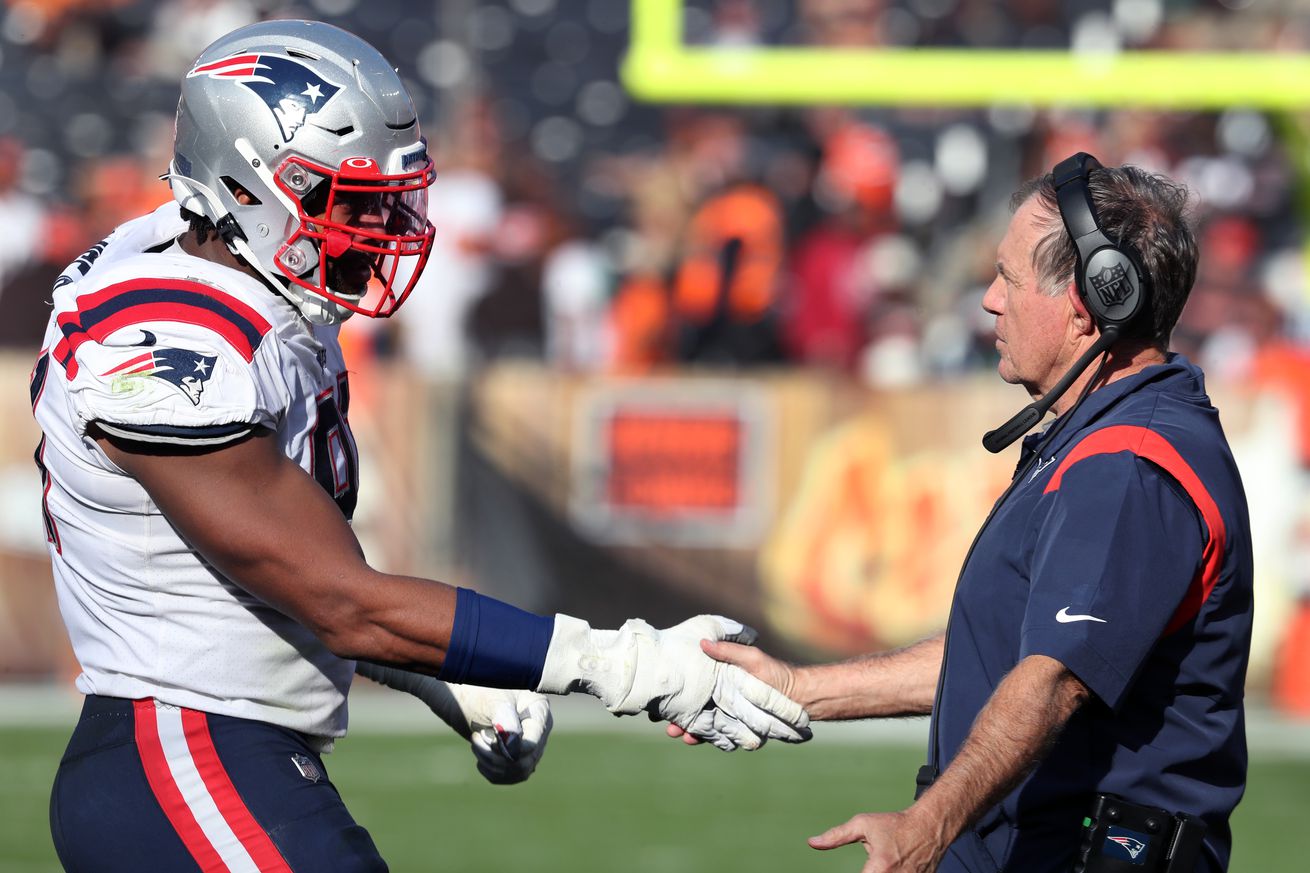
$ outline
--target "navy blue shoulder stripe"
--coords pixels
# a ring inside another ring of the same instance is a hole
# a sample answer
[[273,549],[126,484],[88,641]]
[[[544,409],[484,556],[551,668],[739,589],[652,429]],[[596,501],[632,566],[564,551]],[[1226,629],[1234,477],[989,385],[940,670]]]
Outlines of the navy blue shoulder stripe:
[[217,445],[232,442],[255,431],[260,426],[247,422],[237,422],[206,426],[191,426],[156,424],[152,425],[114,423],[97,420],[94,424],[107,433],[127,440],[154,443],[167,443],[187,445]]

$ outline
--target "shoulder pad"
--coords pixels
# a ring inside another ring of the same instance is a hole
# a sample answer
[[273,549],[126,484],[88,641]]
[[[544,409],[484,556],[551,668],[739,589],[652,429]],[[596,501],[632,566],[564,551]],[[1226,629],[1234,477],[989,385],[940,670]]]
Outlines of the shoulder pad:
[[107,431],[129,438],[155,442],[219,443],[237,438],[256,426],[275,426],[287,399],[276,370],[277,354],[258,355],[274,325],[244,294],[230,292],[194,278],[152,277],[113,282],[75,298],[74,307],[56,315],[57,339],[50,356],[61,366],[83,426],[94,422]]
[[[125,328],[148,324],[184,324],[207,328],[249,364],[271,325],[259,312],[235,296],[206,283],[179,278],[144,278],[115,283],[77,299],[77,308],[57,315],[57,323],[61,336],[52,351],[53,358],[63,366],[70,380],[78,375],[77,351],[87,341],[107,345],[111,335]],[[157,332],[139,328],[125,345],[149,347],[158,344]]]

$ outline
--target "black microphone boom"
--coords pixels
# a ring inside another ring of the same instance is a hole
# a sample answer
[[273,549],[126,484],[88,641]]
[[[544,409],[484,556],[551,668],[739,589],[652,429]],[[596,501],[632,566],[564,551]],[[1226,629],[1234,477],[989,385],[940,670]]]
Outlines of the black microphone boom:
[[997,453],[1005,449],[1039,422],[1054,403],[1062,396],[1098,355],[1102,353],[1118,339],[1118,329],[1108,326],[1097,340],[1047,394],[1027,406],[1001,426],[987,433],[982,440],[983,445],[989,452]]

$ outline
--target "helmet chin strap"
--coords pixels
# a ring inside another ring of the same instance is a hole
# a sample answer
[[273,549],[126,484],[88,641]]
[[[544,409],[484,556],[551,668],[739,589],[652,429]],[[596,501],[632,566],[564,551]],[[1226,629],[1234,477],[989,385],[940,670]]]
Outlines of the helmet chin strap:
[[268,284],[284,297],[312,324],[326,326],[342,322],[350,315],[351,311],[283,279],[277,279],[261,265],[246,240],[238,237],[229,243],[229,248],[260,274]]
[[[179,204],[184,208],[189,208],[186,201],[197,197],[209,207],[198,212],[219,216],[214,223],[229,251],[256,272],[271,289],[285,298],[312,324],[326,326],[340,323],[351,315],[352,311],[317,295],[308,292],[283,278],[277,277],[262,265],[250,246],[239,224],[231,212],[225,208],[213,190],[203,183],[173,171],[170,164],[170,171],[161,175],[159,179],[171,182],[177,179],[186,189],[187,198]],[[245,140],[237,140],[237,147],[240,152],[243,144],[249,148]],[[299,213],[292,204],[291,211]],[[268,186],[276,191],[276,185]]]

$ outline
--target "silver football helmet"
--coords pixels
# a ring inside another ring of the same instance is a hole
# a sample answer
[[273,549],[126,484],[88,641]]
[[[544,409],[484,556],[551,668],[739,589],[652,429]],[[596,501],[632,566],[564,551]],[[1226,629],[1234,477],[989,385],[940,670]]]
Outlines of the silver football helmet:
[[188,211],[210,218],[230,248],[278,288],[312,323],[335,323],[355,312],[384,318],[396,310],[414,286],[431,249],[434,229],[427,219],[427,190],[435,175],[411,100],[396,72],[372,46],[348,32],[318,21],[272,20],[237,29],[207,47],[184,78],[177,112],[174,157],[167,176],[176,200]]

